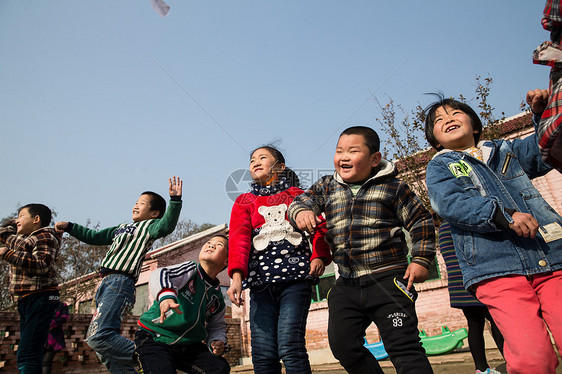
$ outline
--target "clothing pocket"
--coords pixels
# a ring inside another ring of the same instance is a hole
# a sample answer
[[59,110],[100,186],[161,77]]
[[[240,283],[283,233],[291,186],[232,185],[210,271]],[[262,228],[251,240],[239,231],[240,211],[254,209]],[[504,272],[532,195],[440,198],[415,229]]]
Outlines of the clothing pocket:
[[415,302],[418,296],[417,292],[413,286],[409,291],[407,288],[407,286],[395,277],[393,280],[394,285],[398,288],[398,290],[408,297],[412,302]]
[[523,169],[519,163],[516,156],[510,152],[506,152],[500,162],[500,166],[498,175],[502,179],[507,180],[516,178],[526,175]]
[[459,252],[467,264],[472,265],[476,264],[476,248],[474,244],[474,239],[473,235],[469,232],[463,231],[460,235],[459,245],[455,247],[456,252],[458,257]]

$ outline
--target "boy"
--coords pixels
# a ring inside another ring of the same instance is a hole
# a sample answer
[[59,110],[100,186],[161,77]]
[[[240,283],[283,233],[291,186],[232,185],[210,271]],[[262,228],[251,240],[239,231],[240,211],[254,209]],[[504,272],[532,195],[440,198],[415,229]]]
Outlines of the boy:
[[[298,227],[311,233],[316,230],[317,214],[326,213],[327,239],[332,249],[333,261],[338,265],[339,276],[328,297],[329,315],[328,332],[330,347],[334,355],[349,373],[383,373],[376,359],[363,345],[366,329],[372,321],[377,325],[389,356],[399,373],[432,373],[431,367],[419,340],[414,302],[417,295],[412,283],[426,281],[429,265],[435,255],[435,235],[432,217],[408,186],[396,178],[396,171],[393,164],[383,159],[379,151],[380,141],[376,132],[369,127],[358,126],[345,129],[340,135],[334,158],[335,174],[321,178],[304,194],[297,196],[289,208],[289,220]],[[412,242],[413,262],[408,265],[406,254],[408,250],[403,229],[409,232]]]
[[0,242],[7,247],[0,247],[0,258],[10,263],[10,292],[17,302],[20,319],[20,340],[17,352],[17,362],[20,373],[41,373],[41,362],[43,347],[47,339],[50,325],[59,299],[58,284],[56,280],[54,266],[57,253],[60,246],[61,237],[52,227],[48,227],[51,221],[51,210],[43,204],[28,204],[21,208],[17,219],[7,223],[0,228]]
[[95,245],[111,245],[102,262],[99,274],[103,279],[95,295],[96,308],[87,335],[87,343],[94,350],[102,362],[111,373],[135,373],[133,365],[134,342],[120,335],[121,320],[135,304],[135,284],[138,278],[144,257],[154,241],[173,232],[177,223],[181,208],[182,181],[174,176],[169,182],[170,205],[167,210],[165,200],[158,194],[148,191],[143,193],[136,202],[132,212],[133,223],[126,223],[98,231],[92,230],[74,223],[59,221],[56,225],[57,230],[64,230],[74,237],[88,244]]
[[[532,183],[531,179],[545,174],[552,169],[543,162],[538,147],[537,133],[524,139],[479,141],[483,125],[474,110],[464,103],[442,98],[428,107],[425,128],[426,136],[431,145],[439,151],[428,164],[426,176],[430,201],[437,214],[451,224],[451,231],[465,287],[474,293],[478,300],[487,306],[505,340],[504,353],[509,373],[535,373],[554,374],[558,363],[548,330],[552,335],[560,352],[562,343],[562,217],[551,208]],[[548,90],[535,90],[527,92],[527,100],[534,115],[533,122],[536,127],[547,102]]]
[[[199,255],[200,264],[190,261],[168,267],[158,269],[151,274],[149,286],[151,293],[157,297],[151,308],[140,317],[138,323],[140,328],[135,337],[136,351],[143,374],[175,374],[177,369],[189,373],[208,373],[225,374],[230,372],[229,363],[220,355],[225,352],[226,337],[225,306],[217,275],[226,268],[228,256],[228,242],[226,236],[216,235],[204,244]],[[201,342],[205,340],[207,344]]]

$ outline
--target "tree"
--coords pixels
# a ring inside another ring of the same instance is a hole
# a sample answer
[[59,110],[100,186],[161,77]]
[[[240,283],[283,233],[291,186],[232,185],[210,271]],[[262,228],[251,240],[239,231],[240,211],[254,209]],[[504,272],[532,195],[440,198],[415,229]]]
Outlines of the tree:
[[[376,103],[381,111],[381,118],[375,119],[388,137],[382,149],[383,156],[394,160],[400,176],[416,194],[428,209],[432,212],[425,182],[425,167],[435,153],[428,143],[425,138],[425,113],[423,108],[418,104],[415,109],[407,112],[399,105],[395,104],[392,99],[384,106],[375,98]],[[496,119],[494,115],[495,108],[489,104],[488,99],[493,81],[491,77],[482,78],[477,75],[475,90],[477,105],[484,129],[484,137],[488,139],[498,138],[501,134],[502,127],[497,125],[506,117],[502,111],[500,119]],[[400,121],[396,120],[397,111],[405,117]],[[456,99],[468,103],[468,99],[461,95]],[[525,103],[521,103],[521,108],[526,108]]]
[[[16,306],[16,305],[13,301],[11,296],[9,292],[9,264],[4,261],[0,261],[0,311],[14,311]],[[8,216],[1,219],[0,225],[3,225],[9,221],[17,217],[17,211]]]
[[198,224],[189,219],[185,220],[179,220],[174,231],[166,237],[159,239],[153,244],[152,248],[155,249],[185,238],[195,234],[206,230],[215,226],[214,224],[206,223]]

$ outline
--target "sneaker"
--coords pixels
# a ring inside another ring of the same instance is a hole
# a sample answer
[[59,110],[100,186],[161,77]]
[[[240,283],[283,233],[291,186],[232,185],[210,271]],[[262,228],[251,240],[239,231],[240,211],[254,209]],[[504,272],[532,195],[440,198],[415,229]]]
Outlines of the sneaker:
[[476,373],[474,374],[501,374],[501,372],[493,369],[491,368],[489,368],[484,371],[476,370]]

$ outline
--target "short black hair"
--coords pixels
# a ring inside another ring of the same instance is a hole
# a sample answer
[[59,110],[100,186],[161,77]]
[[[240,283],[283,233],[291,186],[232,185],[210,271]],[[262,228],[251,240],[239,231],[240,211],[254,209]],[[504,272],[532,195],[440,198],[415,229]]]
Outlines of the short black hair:
[[340,138],[344,135],[361,135],[365,139],[365,143],[369,149],[371,155],[372,154],[380,151],[380,139],[376,131],[369,127],[363,126],[354,126],[346,129],[340,134]]
[[211,235],[211,239],[217,237],[219,237],[225,239],[226,243],[226,247],[228,251],[228,246],[229,240],[227,236],[223,234],[216,234],[212,236]]
[[476,113],[468,104],[451,98],[445,98],[443,94],[439,93],[435,93],[431,95],[437,96],[438,100],[427,107],[424,110],[426,116],[425,121],[425,133],[427,141],[438,151],[443,149],[444,147],[439,144],[433,133],[436,116],[436,111],[441,107],[449,107],[452,109],[460,110],[467,114],[471,120],[473,130],[477,130],[477,132],[473,134],[475,144],[478,144],[483,128],[482,122]]
[[52,217],[52,213],[50,209],[46,206],[42,204],[36,203],[30,203],[20,208],[19,212],[27,207],[29,213],[31,217],[40,216],[40,223],[41,227],[45,227],[50,225]]
[[150,205],[151,211],[158,211],[159,213],[158,217],[156,218],[162,218],[166,210],[166,202],[164,198],[158,194],[154,192],[150,191],[146,191],[141,194],[142,195],[148,195],[150,198]]

